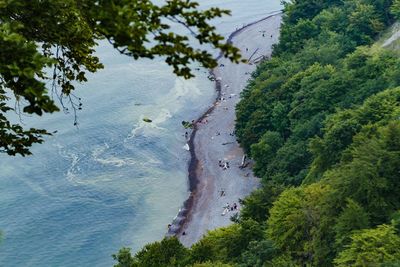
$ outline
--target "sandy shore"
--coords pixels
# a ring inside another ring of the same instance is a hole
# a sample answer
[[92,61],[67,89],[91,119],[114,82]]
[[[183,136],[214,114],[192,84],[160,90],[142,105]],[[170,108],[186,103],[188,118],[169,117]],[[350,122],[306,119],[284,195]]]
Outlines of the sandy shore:
[[[231,224],[230,217],[240,211],[239,200],[250,194],[259,184],[258,179],[254,177],[250,168],[239,168],[242,162],[243,152],[236,141],[236,137],[233,135],[235,118],[235,106],[239,100],[239,95],[247,83],[251,72],[255,70],[257,62],[264,56],[269,57],[272,51],[272,45],[278,41],[281,21],[281,13],[275,13],[264,19],[251,24],[232,33],[229,39],[237,47],[241,49],[243,57],[249,60],[250,64],[233,64],[225,58],[219,58],[219,66],[212,71],[217,80],[216,85],[219,99],[214,104],[197,122],[189,143],[192,158],[189,166],[190,196],[168,235],[177,235],[182,243],[186,246],[190,246],[201,238],[207,231]],[[228,203],[232,207],[235,202],[239,209],[227,212],[224,208]]]

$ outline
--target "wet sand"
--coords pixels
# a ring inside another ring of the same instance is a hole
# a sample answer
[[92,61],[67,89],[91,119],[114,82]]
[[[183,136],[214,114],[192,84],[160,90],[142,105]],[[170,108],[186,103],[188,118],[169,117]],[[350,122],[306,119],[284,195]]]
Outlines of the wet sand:
[[[281,13],[275,13],[259,21],[255,22],[235,31],[230,35],[229,39],[236,47],[240,48],[243,58],[249,59],[249,64],[234,64],[224,58],[218,58],[219,66],[211,72],[217,80],[216,85],[219,100],[198,120],[190,138],[189,145],[192,159],[189,165],[190,197],[185,203],[182,210],[168,235],[177,235],[182,243],[186,246],[190,246],[199,240],[209,230],[229,225],[231,222],[230,217],[240,211],[239,199],[242,199],[251,193],[259,184],[259,180],[254,177],[249,165],[245,168],[240,168],[242,162],[243,152],[233,135],[235,119],[235,107],[239,100],[239,95],[246,85],[251,73],[255,70],[257,63],[264,57],[270,57],[272,50],[272,45],[278,41],[281,21]],[[235,210],[227,212],[224,208],[228,203],[232,207],[235,203],[239,207]]]

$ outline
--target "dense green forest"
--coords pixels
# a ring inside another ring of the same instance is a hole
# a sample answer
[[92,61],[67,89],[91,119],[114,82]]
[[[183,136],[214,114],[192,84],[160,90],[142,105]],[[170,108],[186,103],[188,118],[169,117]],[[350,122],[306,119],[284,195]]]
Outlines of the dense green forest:
[[400,16],[400,1],[382,0],[298,0],[285,4],[280,41],[275,47],[272,59],[261,64],[254,73],[237,107],[237,137],[244,149],[255,160],[254,173],[262,179],[262,187],[244,200],[241,215],[232,226],[212,231],[190,249],[184,248],[176,238],[169,238],[146,246],[133,257],[127,249],[122,249],[115,257],[118,266],[283,266],[400,266],[400,59],[398,51],[383,48],[375,42]]

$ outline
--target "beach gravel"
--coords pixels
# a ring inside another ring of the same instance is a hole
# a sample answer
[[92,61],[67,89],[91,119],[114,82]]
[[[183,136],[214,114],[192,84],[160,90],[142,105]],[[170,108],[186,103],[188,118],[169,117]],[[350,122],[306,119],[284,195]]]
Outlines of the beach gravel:
[[[266,18],[236,31],[231,36],[231,40],[236,47],[240,48],[244,59],[250,59],[248,63],[234,64],[224,58],[218,59],[219,67],[213,70],[215,77],[220,84],[220,100],[215,103],[215,108],[196,125],[196,133],[192,142],[197,160],[194,172],[198,183],[192,193],[192,202],[184,223],[177,234],[181,242],[188,247],[199,240],[208,231],[219,227],[228,226],[231,222],[230,217],[240,211],[239,199],[243,199],[259,186],[259,180],[253,174],[249,166],[245,168],[239,168],[242,162],[243,152],[233,135],[235,119],[235,106],[238,102],[240,93],[245,87],[251,73],[256,69],[256,64],[262,57],[270,58],[272,50],[272,45],[278,42],[281,22],[281,13],[271,15]],[[234,203],[238,204],[238,209],[224,213],[224,207],[228,204],[233,207]],[[230,164],[228,169],[222,168],[226,163]]]

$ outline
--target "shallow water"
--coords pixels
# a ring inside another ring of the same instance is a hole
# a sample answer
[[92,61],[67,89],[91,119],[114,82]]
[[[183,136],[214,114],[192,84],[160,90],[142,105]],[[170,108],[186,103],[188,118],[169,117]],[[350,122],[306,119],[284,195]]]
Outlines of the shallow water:
[[[187,162],[189,153],[182,148],[185,143],[181,121],[195,119],[209,106],[215,96],[214,86],[207,78],[206,70],[199,71],[196,78],[188,81],[174,77],[170,68],[158,60],[152,61],[144,60],[136,61],[118,54],[106,44],[101,44],[96,51],[107,68],[89,77],[89,82],[77,88],[77,94],[83,99],[84,109],[79,114],[79,128],[73,127],[73,115],[56,114],[42,118],[23,118],[26,124],[58,131],[54,136],[47,139],[46,143],[33,148],[34,155],[27,158],[0,156],[0,228],[3,233],[3,241],[0,246],[0,266],[113,266],[111,255],[123,246],[129,246],[135,251],[148,242],[161,239],[167,230],[166,225],[171,222],[187,196]],[[214,22],[221,33],[227,35],[238,27],[256,20],[280,8],[278,0],[270,1],[202,0],[203,7],[218,6],[232,10],[232,16]],[[153,123],[143,123],[143,117],[151,118]]]

